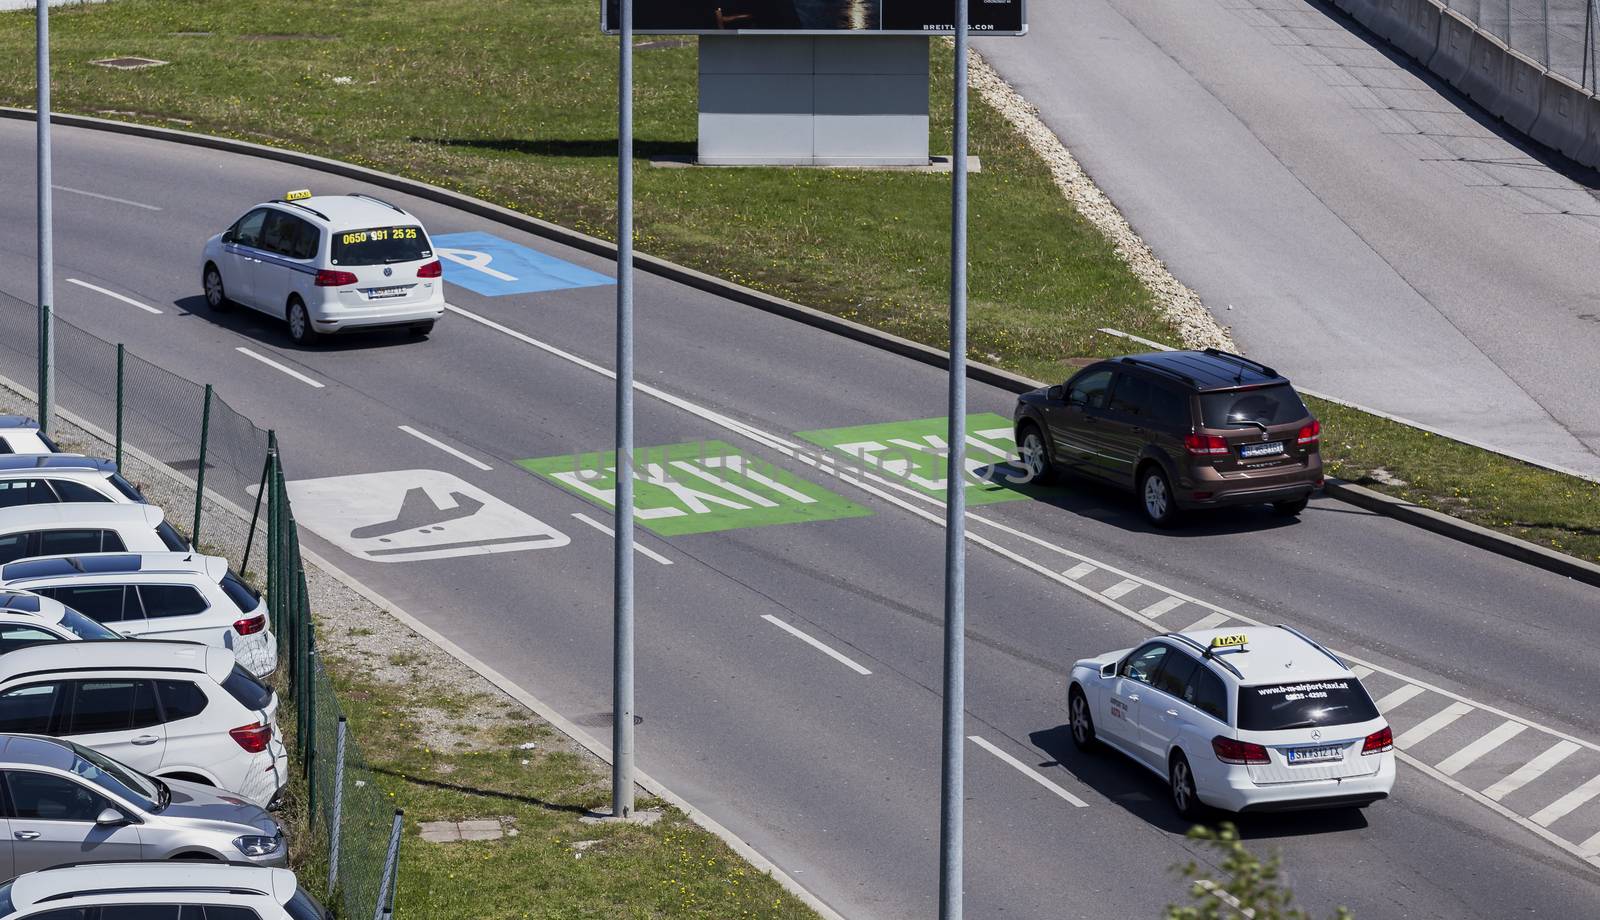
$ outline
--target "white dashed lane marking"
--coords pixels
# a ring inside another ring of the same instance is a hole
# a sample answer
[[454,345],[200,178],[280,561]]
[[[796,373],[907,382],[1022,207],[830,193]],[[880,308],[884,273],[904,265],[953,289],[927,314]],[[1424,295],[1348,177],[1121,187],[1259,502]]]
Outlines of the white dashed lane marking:
[[1567,740],[1561,740],[1533,759],[1485,790],[1484,795],[1493,800],[1499,800],[1543,775],[1575,752],[1581,749],[1579,745]]
[[1138,582],[1131,579],[1126,579],[1103,590],[1101,593],[1105,597],[1113,600],[1121,597],[1131,592],[1140,586]]
[[980,736],[969,736],[969,740],[1017,770],[1052,793],[1080,808],[1088,807],[1088,803],[1038,773],[1019,760]]
[[1534,824],[1545,827],[1568,814],[1600,794],[1600,776],[1596,776],[1575,789],[1567,793],[1534,814],[1530,819]]
[[1152,619],[1157,618],[1174,609],[1181,606],[1185,603],[1182,599],[1169,596],[1140,610],[1141,614]]
[[261,363],[279,371],[314,388],[325,388],[324,384],[281,363],[259,354],[243,346],[234,349],[238,352]]
[[1390,693],[1377,701],[1376,705],[1380,712],[1386,715],[1394,709],[1422,693],[1422,688],[1408,684]]
[[1467,745],[1437,765],[1437,769],[1447,775],[1453,775],[1501,746],[1525,730],[1527,726],[1519,722],[1508,720],[1493,730]]
[[1437,713],[1395,738],[1395,746],[1402,749],[1407,749],[1420,743],[1472,711],[1474,707],[1458,702],[1453,702]]
[[[580,512],[573,512],[572,516],[586,525],[603,533],[609,537],[615,537],[615,531],[610,527]],[[673,565],[673,560],[643,545],[636,540],[633,545],[636,552],[663,565]]]
[[99,286],[74,278],[67,278],[69,283],[91,290],[135,307],[153,315],[162,315],[163,311],[123,295]]
[[398,429],[457,458],[482,471],[492,471],[493,467],[475,458],[408,425],[400,425]]
[[861,675],[869,676],[872,672],[855,661],[795,627],[772,615],[763,615],[762,618],[803,641]]
[[1229,616],[1219,613],[1213,612],[1185,627],[1182,631],[1186,632],[1200,630],[1210,629],[1220,625],[1228,620]]
[[1088,563],[1080,563],[1062,573],[1067,577],[1075,581],[1080,579],[1096,570],[1096,566]]

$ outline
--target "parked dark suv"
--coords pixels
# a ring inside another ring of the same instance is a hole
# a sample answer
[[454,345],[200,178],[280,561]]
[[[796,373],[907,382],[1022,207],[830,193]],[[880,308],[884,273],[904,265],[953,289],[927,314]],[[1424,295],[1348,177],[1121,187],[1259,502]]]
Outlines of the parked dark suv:
[[1263,364],[1223,351],[1210,349],[1133,355],[1099,362],[1082,370],[1065,383],[1021,394],[1014,413],[1016,439],[1024,463],[1035,482],[1063,470],[1103,480],[1137,492],[1148,519],[1159,527],[1173,524],[1182,509],[1269,502],[1279,514],[1297,515],[1324,480],[1319,449],[1320,427],[1288,380]]

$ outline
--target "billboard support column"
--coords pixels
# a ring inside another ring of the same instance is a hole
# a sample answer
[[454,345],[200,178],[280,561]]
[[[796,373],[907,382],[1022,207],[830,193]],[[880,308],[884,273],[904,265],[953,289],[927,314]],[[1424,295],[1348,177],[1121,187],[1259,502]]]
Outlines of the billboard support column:
[[963,915],[964,800],[965,528],[965,486],[967,302],[967,239],[968,25],[968,0],[954,0],[955,43],[952,150],[952,216],[948,393],[947,519],[946,528],[943,717],[943,746],[940,845],[940,920],[959,920]]
[[37,0],[36,12],[37,34],[37,94],[36,113],[37,159],[38,306],[37,395],[40,431],[49,435],[53,429],[55,355],[52,302],[53,298],[53,200],[51,133],[49,17],[47,0]]
[[634,807],[633,723],[634,707],[634,572],[633,391],[634,387],[633,320],[633,122],[632,102],[633,0],[620,0],[618,159],[616,381],[616,484],[614,554],[614,625],[612,817],[622,820],[631,817]]

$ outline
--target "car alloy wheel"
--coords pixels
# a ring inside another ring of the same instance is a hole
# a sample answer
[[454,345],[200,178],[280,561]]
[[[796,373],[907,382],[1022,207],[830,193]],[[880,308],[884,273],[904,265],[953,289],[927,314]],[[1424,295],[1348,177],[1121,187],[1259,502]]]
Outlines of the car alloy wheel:
[[305,344],[309,342],[314,334],[310,328],[310,321],[307,310],[300,302],[296,301],[289,306],[288,322],[291,339],[298,344]]
[[1036,428],[1029,427],[1019,449],[1019,455],[1030,482],[1041,483],[1048,479],[1051,471],[1050,458],[1042,437]]
[[205,296],[209,307],[214,310],[221,310],[226,304],[225,290],[219,272],[214,268],[208,268],[204,276],[203,282]]
[[1143,490],[1143,497],[1146,513],[1151,521],[1159,523],[1167,520],[1171,510],[1171,496],[1164,476],[1157,472],[1152,472],[1146,475]]
[[1172,759],[1170,770],[1170,783],[1174,806],[1179,815],[1187,819],[1195,819],[1199,810],[1199,802],[1191,769],[1184,756],[1179,752]]
[[1074,743],[1081,748],[1087,748],[1093,744],[1095,736],[1092,718],[1089,712],[1085,696],[1080,692],[1074,692],[1071,696],[1069,705],[1071,730]]

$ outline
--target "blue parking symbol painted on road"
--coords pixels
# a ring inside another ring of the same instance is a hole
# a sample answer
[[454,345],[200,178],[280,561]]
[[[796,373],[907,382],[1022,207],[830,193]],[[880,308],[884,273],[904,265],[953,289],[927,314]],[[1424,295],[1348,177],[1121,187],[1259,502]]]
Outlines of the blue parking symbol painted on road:
[[487,296],[498,296],[615,284],[612,278],[484,232],[465,232],[433,236],[436,253],[443,261],[445,281]]

